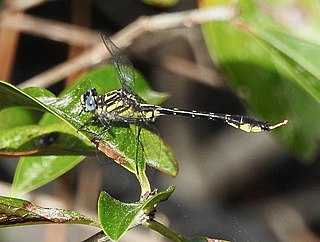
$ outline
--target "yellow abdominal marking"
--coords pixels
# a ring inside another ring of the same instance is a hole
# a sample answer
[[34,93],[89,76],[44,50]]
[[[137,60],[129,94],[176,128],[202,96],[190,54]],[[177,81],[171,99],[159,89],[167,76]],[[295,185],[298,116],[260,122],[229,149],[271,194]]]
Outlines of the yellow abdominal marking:
[[257,126],[253,126],[247,123],[241,124],[236,124],[232,122],[229,122],[226,118],[226,123],[231,126],[235,128],[240,129],[246,132],[260,132],[262,131],[261,127]]
[[239,124],[239,129],[240,129],[246,132],[259,132],[264,131],[260,128],[262,127],[256,126],[252,126],[249,124],[241,124],[240,126]]

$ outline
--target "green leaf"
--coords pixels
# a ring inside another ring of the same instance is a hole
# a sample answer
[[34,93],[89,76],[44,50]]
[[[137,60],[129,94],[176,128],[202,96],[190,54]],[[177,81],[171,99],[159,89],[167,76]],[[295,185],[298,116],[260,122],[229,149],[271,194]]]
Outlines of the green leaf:
[[[53,111],[50,107],[50,103],[60,101],[53,94],[46,90],[41,88],[27,88],[23,91],[6,82],[0,82],[0,92],[5,96],[14,96],[11,98],[2,98],[0,101],[0,107],[4,109],[0,113],[0,122],[4,130],[0,135],[0,146],[1,151],[7,153],[8,156],[10,152],[22,153],[19,155],[25,155],[30,154],[41,153],[42,149],[47,149],[50,144],[50,139],[55,136],[60,136],[60,147],[57,145],[50,146],[50,154],[64,154],[69,153],[74,154],[78,152],[82,152],[82,154],[89,150],[93,150],[91,144],[82,136],[78,134],[71,124],[62,123],[58,112]],[[35,109],[43,111],[47,111],[52,113],[57,116],[47,115],[49,122],[44,122],[42,118],[42,125],[35,125],[39,119],[39,113],[36,113],[30,109]],[[49,140],[49,144],[47,144],[46,140]],[[61,142],[65,140],[69,142]]]
[[[210,54],[220,65],[234,90],[242,97],[248,109],[263,119],[276,123],[286,119],[290,120],[288,124],[272,132],[300,158],[306,160],[314,158],[317,148],[316,141],[320,131],[320,125],[318,121],[320,117],[319,99],[320,95],[320,82],[319,67],[320,61],[317,57],[320,53],[320,46],[296,37],[281,24],[277,23],[264,13],[260,12],[261,8],[257,7],[255,1],[239,1],[240,14],[238,21],[231,23],[208,23],[203,25],[203,31]],[[201,7],[214,6],[213,1],[203,1]]]
[[22,157],[19,162],[16,170],[10,194],[15,196],[24,194],[42,186],[55,179],[62,175],[77,165],[81,161],[86,157],[77,155],[73,156],[58,156],[52,155],[50,156]]
[[307,92],[320,103],[320,71],[319,66],[320,62],[319,58],[320,52],[320,46],[300,39],[288,34],[270,29],[252,28],[252,34],[259,38],[263,44],[276,54],[284,69],[287,69],[288,74],[292,79],[297,84]]
[[7,108],[0,111],[0,130],[1,132],[15,127],[27,125],[34,124],[38,123],[41,117],[40,113],[39,112],[24,108],[14,107],[10,107],[12,108]]
[[275,58],[275,62],[280,73],[285,77],[287,82],[293,83],[286,83],[287,86],[284,99],[288,106],[287,115],[290,120],[290,125],[283,137],[284,141],[293,152],[297,154],[300,158],[308,160],[314,158],[317,153],[318,148],[317,141],[320,134],[320,125],[318,121],[320,117],[320,73],[318,69],[320,62],[315,56],[320,53],[320,46],[277,31],[258,29],[253,32],[263,43],[264,45],[269,47]]
[[[66,127],[60,120],[60,124],[48,126],[31,125],[27,126],[21,126],[2,132],[0,137],[2,154],[9,155],[25,155],[38,153],[38,151],[51,149],[51,153],[58,150],[60,154],[65,152],[56,145],[51,145],[51,140],[55,141],[56,137],[62,138],[60,144],[64,146],[63,142],[69,141],[72,136],[67,133],[73,126]],[[19,164],[15,176],[12,188],[12,194],[20,194],[34,189],[58,177],[79,163],[85,157],[81,156],[55,156],[32,157],[24,157]],[[49,103],[56,100],[53,94],[44,89],[38,88],[28,88],[23,91],[5,82],[0,82],[0,93],[6,98],[1,98],[0,103],[0,108],[17,107],[21,107],[38,110],[51,112],[57,115],[51,108],[42,102]],[[70,143],[83,151],[88,150],[88,145],[79,145],[81,142],[72,142]],[[64,147],[61,148],[70,147],[69,143]],[[22,119],[22,116],[16,119]],[[59,131],[65,133],[56,133]],[[7,109],[1,112],[6,112]],[[5,116],[0,117],[5,118]]]
[[60,121],[57,123],[42,125],[33,125],[18,127],[6,131],[0,134],[0,145],[1,149],[0,154],[5,155],[13,155],[17,156],[28,155],[37,155],[36,157],[32,156],[21,157],[16,170],[12,187],[11,194],[20,195],[35,189],[55,179],[72,168],[86,157],[82,155],[96,155],[95,147],[90,144],[87,140],[81,139],[79,135],[67,124]]
[[0,110],[10,107],[23,107],[28,108],[45,111],[45,105],[44,105],[35,98],[34,98],[18,88],[11,84],[3,81],[0,81],[0,94],[1,98],[0,103]]
[[101,192],[98,203],[98,215],[100,223],[106,235],[111,239],[115,241],[119,240],[122,235],[130,228],[136,224],[140,224],[142,223],[141,219],[143,219],[144,210],[147,212],[151,211],[157,203],[166,200],[171,195],[174,190],[174,187],[170,187],[165,191],[161,192],[154,195],[145,201],[137,203],[124,203],[117,200],[113,198],[106,192]]
[[44,208],[34,204],[28,201],[9,197],[0,196],[0,212],[1,218],[0,223],[0,227],[6,227],[22,225],[49,224],[55,223],[59,223],[84,224],[98,227],[99,223],[94,219],[70,210],[66,210],[53,208]]
[[[145,158],[148,165],[156,169],[172,176],[176,176],[178,171],[178,164],[172,151],[162,139],[156,134],[146,129],[141,129],[141,141],[143,145],[144,153]],[[137,127],[131,126],[132,129]]]
[[63,107],[68,110],[67,105],[68,107],[68,97],[70,100],[71,96],[66,96],[61,99],[55,98],[53,94],[46,90],[41,88],[26,88],[24,91],[7,82],[0,81],[0,94],[2,97],[0,101],[0,110],[7,108],[14,107],[20,107],[24,108],[33,109],[45,112],[50,112],[58,118],[68,123],[72,127],[72,123],[68,122],[69,121],[63,118],[68,115],[60,111],[59,108]]
[[[38,126],[21,126],[2,134],[7,139],[2,139],[2,154],[11,155],[44,154],[50,154],[49,158],[45,156],[36,159],[32,158],[23,158],[16,172],[12,192],[15,194],[29,191],[54,179],[70,169],[84,158],[83,156],[75,156],[75,154],[93,154],[93,146],[88,143],[93,137],[92,133],[99,133],[105,128],[94,125],[84,127],[86,131],[75,132],[93,117],[89,114],[79,115],[81,110],[80,97],[88,88],[95,87],[101,94],[120,87],[114,67],[98,68],[79,78],[73,85],[68,88],[57,98],[47,90],[39,88],[28,88],[23,91],[5,82],[0,82],[0,93],[9,98],[0,100],[0,108],[6,108],[14,106],[46,111],[52,114],[45,114]],[[130,171],[136,173],[136,138],[134,129],[123,127],[113,127],[110,133],[105,135],[106,139],[98,144],[98,148]],[[148,141],[159,146],[145,144],[146,162],[160,170],[172,175],[177,175],[177,164],[172,152],[157,135],[143,130],[142,133],[147,133]],[[135,91],[150,103],[156,104],[164,100],[168,95],[157,93],[149,89],[142,77],[137,72]],[[48,136],[51,141],[51,135],[59,137],[53,144],[45,142]],[[33,168],[40,177],[32,176]],[[61,157],[62,154],[69,154],[70,156]],[[65,166],[62,163],[65,157]],[[9,141],[6,146],[4,141]]]
[[69,154],[88,155],[96,155],[95,148],[86,140],[80,139],[80,135],[74,136],[75,134],[68,125],[62,122],[58,122],[58,123],[46,125],[30,125],[20,126],[2,131],[0,134],[0,155],[16,156],[29,155],[65,155]]
[[142,0],[144,3],[149,5],[158,7],[167,8],[175,6],[177,3],[178,5],[179,0]]

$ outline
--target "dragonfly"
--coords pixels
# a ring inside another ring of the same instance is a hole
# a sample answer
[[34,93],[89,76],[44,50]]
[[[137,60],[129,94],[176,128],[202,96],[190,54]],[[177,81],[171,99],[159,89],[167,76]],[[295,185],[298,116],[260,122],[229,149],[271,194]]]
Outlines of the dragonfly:
[[246,132],[255,132],[270,131],[283,125],[287,124],[288,120],[272,125],[265,121],[261,121],[248,116],[209,112],[202,111],[188,110],[152,105],[143,100],[141,97],[134,92],[135,78],[133,66],[131,62],[119,49],[108,36],[102,33],[101,36],[104,43],[111,56],[111,61],[117,73],[118,78],[122,87],[119,89],[102,94],[98,94],[95,88],[88,89],[80,98],[83,112],[88,112],[93,113],[94,117],[91,122],[102,125],[105,129],[98,135],[101,135],[109,130],[112,125],[117,123],[124,124],[134,124],[139,126],[148,127],[159,117],[164,115],[183,116],[194,118],[205,119],[219,121]]

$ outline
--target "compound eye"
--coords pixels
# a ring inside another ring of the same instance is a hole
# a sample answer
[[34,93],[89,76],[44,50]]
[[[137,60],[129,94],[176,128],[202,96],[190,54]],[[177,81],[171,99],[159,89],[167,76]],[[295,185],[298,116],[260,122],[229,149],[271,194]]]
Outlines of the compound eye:
[[97,95],[96,89],[94,88],[90,88],[80,97],[82,106],[82,110],[85,112],[94,112],[97,107],[96,101]]
[[88,98],[86,98],[84,106],[85,106],[85,111],[87,112],[91,112],[95,110],[96,108],[96,103],[94,97],[95,96],[90,95],[88,96],[86,97]]
[[97,92],[95,88],[92,88],[87,91],[87,92],[91,92],[93,96],[97,96]]

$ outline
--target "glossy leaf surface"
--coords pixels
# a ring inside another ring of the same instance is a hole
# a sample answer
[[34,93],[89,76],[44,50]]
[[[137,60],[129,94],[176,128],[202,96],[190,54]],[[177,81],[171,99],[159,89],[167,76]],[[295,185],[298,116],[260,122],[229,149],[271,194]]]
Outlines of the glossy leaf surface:
[[[320,134],[320,125],[318,121],[320,117],[320,88],[319,61],[320,46],[314,42],[302,38],[281,23],[276,21],[270,13],[262,11],[261,6],[254,1],[239,1],[239,15],[233,22],[211,22],[203,25],[203,31],[209,51],[213,59],[220,65],[228,79],[231,86],[242,98],[249,110],[261,119],[267,120],[271,123],[286,119],[290,120],[288,124],[272,132],[300,158],[306,160],[311,159],[315,156],[317,148],[316,140]],[[218,2],[208,0],[199,2],[201,7],[215,6]],[[269,3],[271,8],[281,7],[274,3]],[[305,6],[299,3],[299,7],[306,10]],[[220,1],[219,3],[231,3],[228,1]]]
[[128,229],[135,225],[143,223],[144,215],[144,210],[149,211],[153,209],[156,204],[162,201],[167,200],[174,190],[174,187],[169,187],[166,191],[160,192],[152,196],[143,202],[135,203],[124,203],[117,200],[112,197],[106,192],[101,192],[98,203],[98,210],[99,220],[104,231],[107,236],[113,240],[117,241]]
[[[95,70],[79,78],[73,85],[68,88],[57,98],[45,89],[37,88],[29,88],[24,91],[4,82],[0,83],[0,94],[11,97],[0,102],[0,106],[4,111],[8,108],[13,107],[25,108],[49,112],[44,115],[39,124],[15,127],[2,133],[0,137],[0,143],[2,155],[36,155],[45,154],[51,156],[25,157],[21,159],[15,176],[12,193],[17,194],[32,190],[58,177],[79,163],[85,157],[82,155],[96,155],[95,146],[89,142],[105,128],[98,125],[85,126],[85,130],[77,131],[84,124],[92,119],[91,113],[79,115],[81,111],[80,97],[87,89],[94,87],[102,94],[120,87],[116,74],[112,66]],[[136,174],[136,149],[137,145],[136,134],[137,126],[130,127],[112,127],[111,131],[103,136],[96,145],[102,151],[130,171]],[[141,139],[145,140],[144,148],[146,163],[168,174],[177,175],[177,163],[170,148],[165,144],[159,136],[142,128]],[[137,75],[135,90],[143,98],[151,103],[157,104],[168,96],[151,91],[141,76]]]

